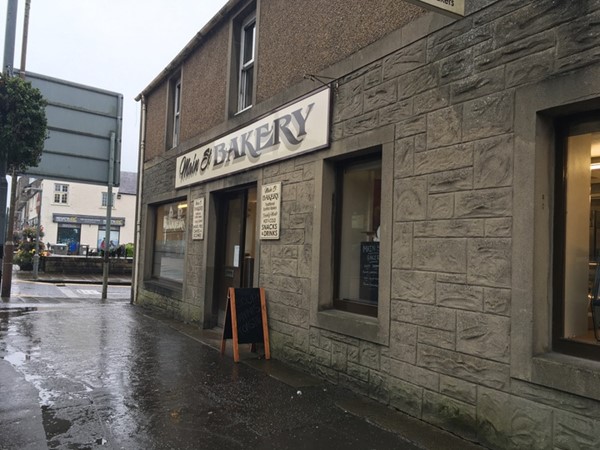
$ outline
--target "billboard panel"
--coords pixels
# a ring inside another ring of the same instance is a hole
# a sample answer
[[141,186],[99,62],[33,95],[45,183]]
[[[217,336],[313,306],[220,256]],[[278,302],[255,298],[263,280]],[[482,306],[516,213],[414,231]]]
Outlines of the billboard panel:
[[106,185],[108,184],[111,140],[111,132],[115,133],[115,149],[113,167],[113,185],[119,186],[123,98],[121,94],[29,72],[24,77],[35,87],[39,89],[48,103],[46,110],[49,136],[45,143],[40,164],[36,167],[29,168],[26,174],[32,176]]

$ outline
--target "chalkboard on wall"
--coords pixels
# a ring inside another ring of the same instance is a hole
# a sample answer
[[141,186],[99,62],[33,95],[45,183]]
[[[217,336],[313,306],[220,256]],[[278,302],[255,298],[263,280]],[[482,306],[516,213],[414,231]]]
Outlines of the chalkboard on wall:
[[222,340],[221,345],[221,353],[224,354],[227,339],[232,339],[233,343],[234,362],[239,362],[239,344],[253,344],[262,342],[264,344],[265,358],[270,360],[270,353],[265,293],[263,288],[229,288],[228,299]]

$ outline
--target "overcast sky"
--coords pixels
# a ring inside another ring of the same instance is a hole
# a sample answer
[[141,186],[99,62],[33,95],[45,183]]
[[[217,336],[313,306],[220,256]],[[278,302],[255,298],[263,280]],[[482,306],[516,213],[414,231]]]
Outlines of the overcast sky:
[[[225,4],[225,0],[31,0],[26,70],[44,75],[120,93],[124,96],[123,138],[122,145],[122,170],[137,171],[140,104],[133,100],[167,65],[194,36]],[[25,0],[18,0],[18,17],[14,67],[20,67]],[[0,0],[0,52],[4,52],[7,0]]]

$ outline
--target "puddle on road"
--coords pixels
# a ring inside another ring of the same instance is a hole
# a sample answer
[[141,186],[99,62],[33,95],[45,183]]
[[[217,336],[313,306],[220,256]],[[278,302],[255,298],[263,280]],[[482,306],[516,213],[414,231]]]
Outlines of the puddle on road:
[[72,425],[71,421],[64,419],[56,417],[56,413],[53,409],[46,405],[41,405],[42,413],[42,419],[43,425],[46,435],[47,441],[50,443],[62,435],[66,434],[70,429]]
[[28,355],[22,352],[18,351],[3,356],[3,359],[7,361],[12,365],[16,367],[23,365],[24,363],[30,359],[30,355]]
[[64,408],[56,409],[47,405],[42,405],[42,423],[46,436],[48,448],[64,448],[91,449],[100,446],[105,446],[110,445],[108,440],[102,436],[102,426],[89,410],[78,408]]

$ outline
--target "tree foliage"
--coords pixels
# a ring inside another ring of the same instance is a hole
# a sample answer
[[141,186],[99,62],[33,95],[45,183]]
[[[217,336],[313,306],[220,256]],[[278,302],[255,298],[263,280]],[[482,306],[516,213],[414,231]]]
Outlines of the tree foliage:
[[47,103],[38,89],[34,88],[30,83],[18,77],[12,77],[1,73],[0,78],[0,156],[6,157],[7,169],[19,173],[23,172],[27,167],[36,167],[40,161],[45,140],[47,136],[47,122],[45,108]]

